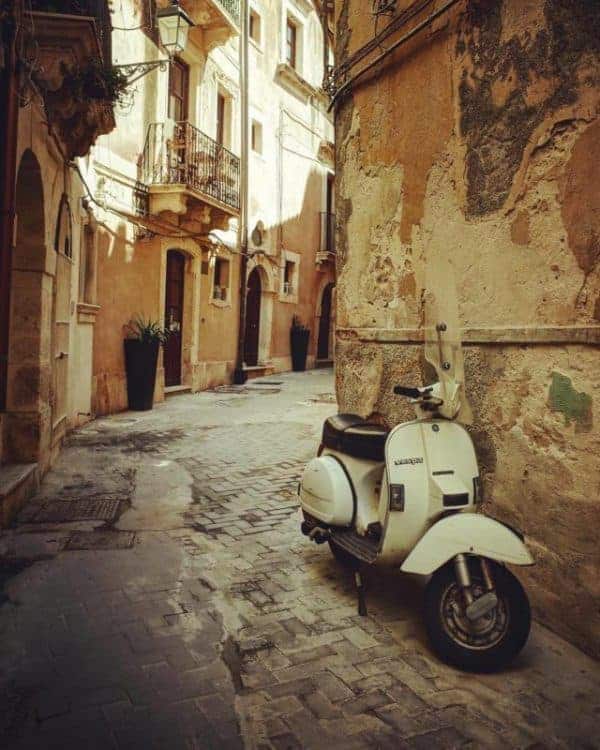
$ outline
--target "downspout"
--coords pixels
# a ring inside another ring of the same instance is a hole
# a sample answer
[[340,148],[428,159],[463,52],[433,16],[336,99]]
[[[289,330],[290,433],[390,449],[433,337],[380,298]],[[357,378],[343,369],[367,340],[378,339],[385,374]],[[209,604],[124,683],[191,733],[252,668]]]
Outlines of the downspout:
[[236,365],[233,378],[235,384],[242,384],[246,382],[247,375],[244,369],[246,314],[246,297],[248,253],[248,195],[249,189],[248,160],[248,118],[249,114],[248,99],[248,35],[249,13],[248,0],[241,0],[241,28],[239,57],[241,104],[241,140],[240,163],[240,216],[238,226],[238,243],[240,251],[239,308],[239,320]]
[[7,394],[10,309],[11,271],[15,226],[17,133],[18,123],[18,66],[16,50],[17,17],[22,11],[21,2],[13,4],[13,13],[5,17],[0,28],[1,42],[4,52],[4,66],[0,71],[0,111],[3,115],[0,119],[0,411],[5,411]]

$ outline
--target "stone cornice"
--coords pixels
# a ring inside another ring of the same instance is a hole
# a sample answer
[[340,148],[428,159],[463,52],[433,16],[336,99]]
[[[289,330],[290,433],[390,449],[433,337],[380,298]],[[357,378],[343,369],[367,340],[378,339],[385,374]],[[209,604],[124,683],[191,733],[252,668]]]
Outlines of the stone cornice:
[[[540,345],[569,344],[600,345],[600,324],[589,326],[554,326],[468,327],[461,330],[461,342],[466,345],[488,344],[509,345]],[[336,334],[339,339],[345,341],[359,341],[364,343],[387,344],[420,344],[424,342],[424,331],[420,328],[365,328],[337,327]]]

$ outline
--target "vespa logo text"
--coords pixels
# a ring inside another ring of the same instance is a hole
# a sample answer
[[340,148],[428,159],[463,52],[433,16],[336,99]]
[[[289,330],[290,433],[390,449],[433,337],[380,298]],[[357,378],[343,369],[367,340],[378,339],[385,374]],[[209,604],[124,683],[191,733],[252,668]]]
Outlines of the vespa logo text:
[[393,463],[397,466],[404,465],[409,465],[422,464],[425,460],[421,457],[413,457],[411,458],[396,459]]

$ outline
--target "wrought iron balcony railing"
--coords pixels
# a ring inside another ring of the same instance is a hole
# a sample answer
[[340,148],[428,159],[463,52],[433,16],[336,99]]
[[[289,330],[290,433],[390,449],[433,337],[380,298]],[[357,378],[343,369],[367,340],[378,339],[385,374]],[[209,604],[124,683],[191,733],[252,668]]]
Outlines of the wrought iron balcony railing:
[[143,156],[142,180],[149,185],[183,185],[213,198],[238,211],[239,207],[240,161],[238,157],[187,121],[174,123],[154,123],[149,126]]
[[239,26],[240,19],[240,0],[218,0],[218,2],[226,11],[233,19]]
[[335,214],[330,212],[321,212],[320,215],[321,239],[321,253],[335,253]]

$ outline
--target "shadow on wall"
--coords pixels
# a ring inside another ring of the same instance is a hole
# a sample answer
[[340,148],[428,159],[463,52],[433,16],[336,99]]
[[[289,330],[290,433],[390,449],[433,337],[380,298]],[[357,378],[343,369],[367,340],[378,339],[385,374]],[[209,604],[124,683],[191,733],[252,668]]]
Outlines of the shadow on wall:
[[[269,343],[261,347],[273,359],[282,359],[290,356],[289,333],[293,317],[297,316],[311,330],[309,356],[317,358],[322,302],[325,290],[335,284],[335,264],[332,257],[321,264],[317,263],[317,255],[327,247],[328,239],[330,248],[335,248],[333,232],[328,235],[327,220],[322,218],[324,212],[324,183],[327,174],[313,167],[308,174],[301,203],[294,214],[280,223],[276,223],[265,227],[265,240],[259,247],[252,242],[253,224],[249,228],[250,234],[249,249],[255,263],[263,269],[262,278],[268,277],[269,289],[275,292],[275,308],[271,317]],[[293,188],[284,183],[282,199],[283,210],[288,195],[297,192],[296,182]],[[260,220],[259,206],[250,204],[250,213],[256,221]],[[263,287],[261,302],[261,318],[267,303]],[[283,174],[296,174],[290,168]],[[328,357],[333,356],[329,346]]]
[[127,400],[123,340],[126,334],[126,326],[134,316],[139,315],[160,321],[163,317],[160,302],[160,255],[154,243],[134,243],[130,233],[132,228],[120,221],[114,234],[106,228],[99,229],[98,248],[98,299],[100,307],[97,318],[94,340],[94,414],[100,415],[127,409]]

